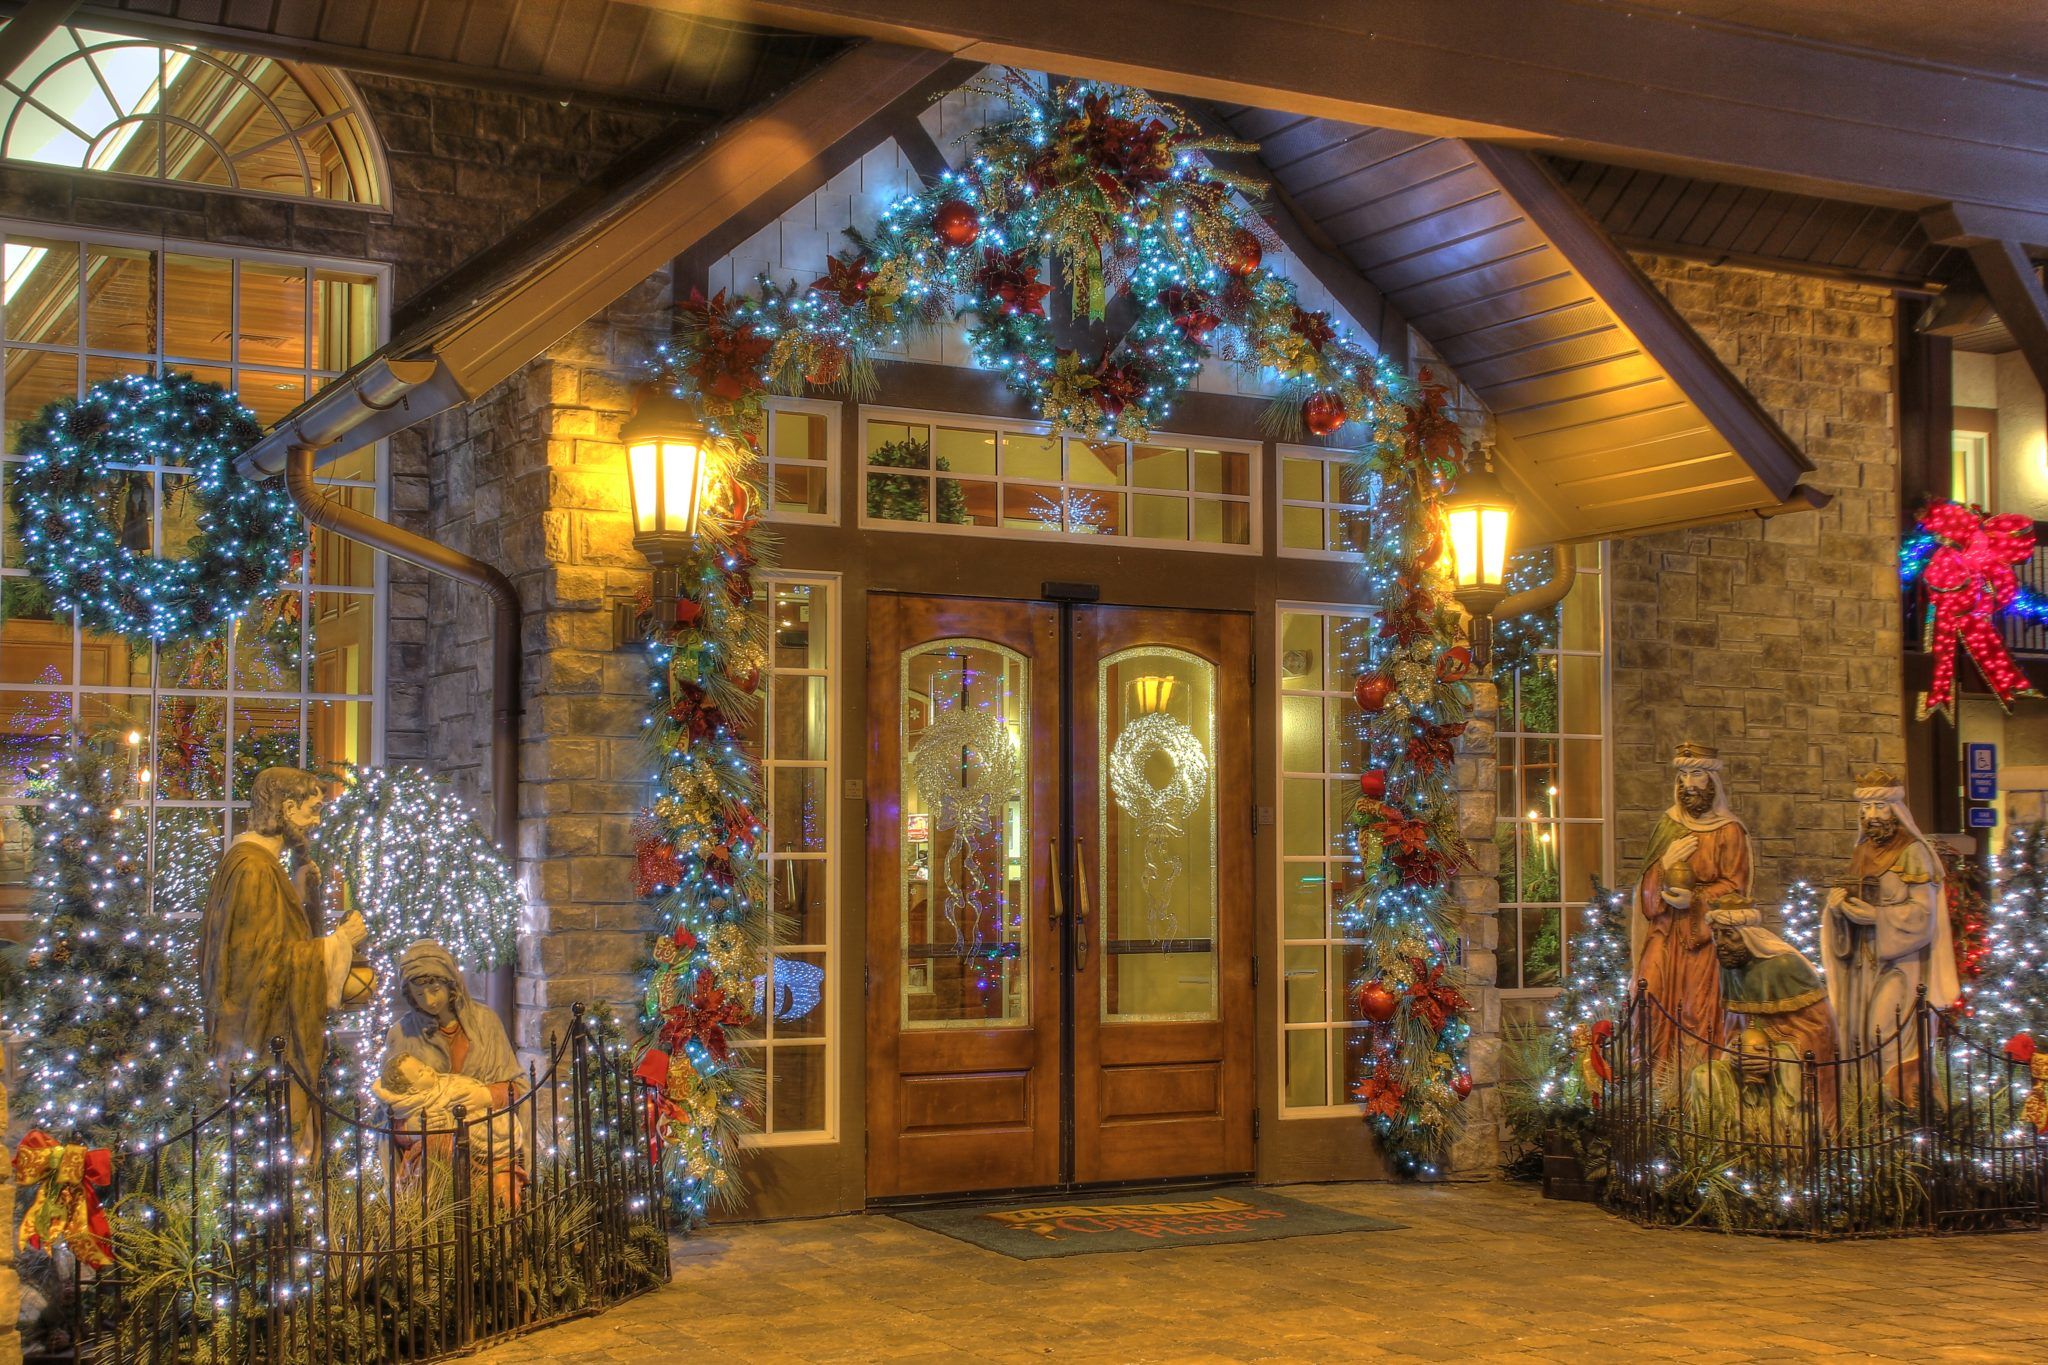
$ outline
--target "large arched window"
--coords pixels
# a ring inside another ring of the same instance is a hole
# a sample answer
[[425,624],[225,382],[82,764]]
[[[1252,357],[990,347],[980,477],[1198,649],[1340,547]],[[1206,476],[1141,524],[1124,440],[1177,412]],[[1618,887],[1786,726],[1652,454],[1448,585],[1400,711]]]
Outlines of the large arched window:
[[60,27],[17,69],[0,80],[0,159],[304,199],[375,205],[383,201],[382,162],[370,126],[344,76],[325,68],[185,44],[162,44],[83,28]]

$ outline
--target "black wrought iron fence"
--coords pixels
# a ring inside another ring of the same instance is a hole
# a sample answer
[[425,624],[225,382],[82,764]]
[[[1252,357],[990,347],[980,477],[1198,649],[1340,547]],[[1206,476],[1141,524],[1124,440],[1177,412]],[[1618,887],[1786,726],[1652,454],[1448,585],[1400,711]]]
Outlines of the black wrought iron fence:
[[242,1082],[222,1105],[145,1149],[118,1157],[111,1198],[116,1266],[96,1276],[74,1271],[71,1314],[81,1365],[399,1365],[432,1360],[624,1300],[666,1281],[669,1269],[667,1212],[640,1087],[578,1006],[567,1037],[552,1039],[544,1071],[530,1065],[524,1091],[506,1107],[471,1116],[458,1105],[442,1126],[382,1127],[357,1100],[338,1108],[278,1061]]
[[1788,1043],[1786,1030],[1743,1029],[1728,1041],[1702,1037],[1643,986],[1639,986],[1604,1051],[1609,1073],[1598,1121],[1610,1155],[1605,1202],[1637,1221],[1819,1239],[2041,1227],[2045,1169],[2042,1139],[2020,1116],[2029,1085],[2027,1068],[1968,1034],[1967,1023],[1927,1004],[1923,994],[1878,1044],[1860,1056],[1822,1061]]

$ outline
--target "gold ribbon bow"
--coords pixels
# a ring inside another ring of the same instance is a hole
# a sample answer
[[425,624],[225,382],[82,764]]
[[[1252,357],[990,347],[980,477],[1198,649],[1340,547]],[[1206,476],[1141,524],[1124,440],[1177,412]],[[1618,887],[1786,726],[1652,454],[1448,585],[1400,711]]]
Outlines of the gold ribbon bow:
[[2021,1116],[2024,1122],[2034,1127],[2038,1133],[2048,1128],[2048,1049],[2034,1054],[2030,1061],[2030,1072],[2032,1079],[2032,1089],[2024,1104]]
[[18,1229],[22,1243],[34,1249],[68,1243],[79,1262],[99,1270],[113,1265],[110,1224],[95,1191],[112,1181],[111,1154],[107,1149],[60,1143],[40,1129],[30,1131],[16,1151],[13,1163],[17,1183],[37,1185],[36,1194]]

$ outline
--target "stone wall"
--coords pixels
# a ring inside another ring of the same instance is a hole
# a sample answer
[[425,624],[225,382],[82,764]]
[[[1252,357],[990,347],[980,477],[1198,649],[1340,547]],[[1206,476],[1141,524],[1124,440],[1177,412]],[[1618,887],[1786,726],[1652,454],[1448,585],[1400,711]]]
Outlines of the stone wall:
[[[663,272],[473,405],[431,423],[430,533],[436,540],[497,563],[512,576],[525,606],[521,823],[517,863],[534,902],[518,965],[516,1045],[537,1051],[576,1001],[632,1001],[650,922],[633,889],[632,820],[644,801],[648,763],[643,728],[648,682],[644,655],[614,647],[611,606],[647,590],[646,563],[634,548],[619,427],[629,408],[629,383],[669,324],[669,289]],[[478,594],[439,578],[425,585],[424,695],[429,764],[483,802],[492,798],[488,781],[490,620]]]
[[1817,467],[1809,482],[1835,499],[1821,512],[1731,523],[1621,542],[1613,554],[1613,699],[1617,848],[1624,877],[1640,866],[1657,813],[1671,802],[1671,749],[1690,737],[1720,748],[1733,801],[1753,833],[1759,903],[1773,905],[1790,879],[1831,875],[1854,842],[1853,774],[1872,762],[1903,765],[1900,605],[1896,572],[1898,459],[1892,407],[1894,310],[1890,295],[1880,289],[1648,257],[1642,263],[1655,283]]
[[1465,1102],[1466,1130],[1451,1152],[1451,1176],[1487,1180],[1498,1175],[1501,1134],[1500,1102],[1502,1005],[1497,985],[1499,847],[1495,841],[1498,800],[1498,690],[1491,682],[1472,683],[1473,701],[1456,769],[1460,831],[1468,842],[1474,867],[1456,881],[1456,900],[1460,910],[1472,1034],[1467,1062],[1475,1086]]

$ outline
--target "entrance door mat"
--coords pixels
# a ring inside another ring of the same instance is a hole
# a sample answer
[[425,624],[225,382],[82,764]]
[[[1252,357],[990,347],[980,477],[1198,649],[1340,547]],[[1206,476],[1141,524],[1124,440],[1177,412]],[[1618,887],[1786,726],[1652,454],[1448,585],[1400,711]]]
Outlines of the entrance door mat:
[[1034,1259],[1183,1246],[1249,1242],[1338,1233],[1399,1229],[1403,1224],[1313,1204],[1246,1186],[1154,1194],[1101,1195],[1043,1199],[1027,1204],[1012,1203],[896,1212],[901,1220],[1016,1259]]

